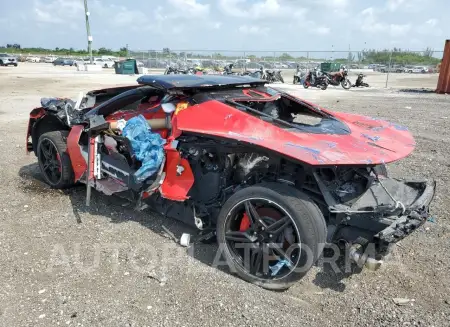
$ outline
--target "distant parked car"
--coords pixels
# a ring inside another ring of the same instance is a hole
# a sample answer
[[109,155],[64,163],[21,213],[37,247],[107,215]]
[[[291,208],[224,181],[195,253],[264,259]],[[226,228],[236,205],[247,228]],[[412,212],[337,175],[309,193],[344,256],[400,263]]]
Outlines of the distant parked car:
[[428,72],[428,69],[426,67],[420,66],[416,66],[412,67],[405,69],[405,72],[410,73],[424,73]]
[[99,65],[105,68],[110,68],[114,67],[114,61],[110,59],[96,58],[94,60],[94,64],[97,65]]
[[43,61],[46,63],[53,63],[56,59],[56,57],[50,56],[46,56],[48,57],[44,57]]
[[39,63],[40,61],[40,57],[34,56],[28,56],[26,59],[27,62]]
[[53,65],[56,66],[60,65],[63,66],[67,66],[65,65],[72,66],[73,66],[75,62],[74,61],[73,59],[65,58],[60,57],[53,61]]
[[0,53],[0,66],[7,66],[9,65],[18,66],[18,63],[16,58],[8,54],[4,53]]
[[394,65],[390,67],[388,66],[386,66],[380,67],[379,71],[384,73],[388,72],[393,73],[403,73],[405,70],[405,68],[398,65]]

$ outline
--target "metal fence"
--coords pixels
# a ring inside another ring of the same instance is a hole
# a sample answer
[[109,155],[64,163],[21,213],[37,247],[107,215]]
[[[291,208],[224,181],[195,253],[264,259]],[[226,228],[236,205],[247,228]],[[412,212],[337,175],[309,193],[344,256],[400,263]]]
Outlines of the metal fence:
[[353,51],[276,51],[269,52],[265,51],[243,51],[211,50],[207,51],[197,50],[172,50],[166,49],[162,51],[146,50],[129,51],[129,56],[143,62],[147,68],[163,69],[169,65],[173,66],[180,65],[195,65],[213,69],[215,68],[222,69],[227,63],[234,63],[235,68],[252,69],[258,69],[261,65],[268,69],[295,69],[297,64],[304,69],[309,69],[317,66],[324,62],[333,62],[343,64],[349,69],[368,69],[386,73],[414,73],[419,71],[436,72],[444,52],[431,50],[419,51],[406,51],[395,49],[380,51],[371,50]]
[[[103,56],[114,55],[121,59],[128,57],[134,58],[151,71],[158,73],[162,71],[168,66],[183,68],[198,66],[212,70],[222,71],[225,65],[233,62],[235,70],[256,70],[262,66],[266,69],[277,69],[288,70],[283,74],[290,75],[298,68],[304,72],[319,67],[323,62],[336,63],[335,68],[345,64],[351,75],[359,72],[368,73],[375,72],[386,75],[378,79],[378,85],[389,86],[390,82],[398,78],[392,75],[404,73],[410,74],[429,73],[439,73],[439,66],[443,56],[443,51],[434,51],[430,49],[419,51],[404,50],[396,48],[384,50],[365,50],[319,51],[315,50],[309,51],[256,51],[251,50],[241,51],[219,50],[175,50],[166,48],[162,50],[131,50],[119,52],[103,49],[108,51],[95,51],[94,56]],[[62,53],[60,48],[60,52],[55,56],[78,58],[87,56],[82,52],[73,52],[69,49]],[[16,54],[21,55],[23,60],[32,53],[20,53],[24,50],[18,50]],[[37,56],[46,57],[41,51]],[[48,52],[47,56],[56,54]]]

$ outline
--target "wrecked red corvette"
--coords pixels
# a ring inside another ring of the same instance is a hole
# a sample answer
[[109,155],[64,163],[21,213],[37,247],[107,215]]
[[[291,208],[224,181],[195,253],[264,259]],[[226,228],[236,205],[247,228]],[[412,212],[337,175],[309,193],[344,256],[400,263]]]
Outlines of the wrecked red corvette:
[[42,99],[41,106],[31,111],[27,135],[27,150],[36,154],[44,178],[53,188],[66,188],[80,182],[87,185],[87,206],[92,188],[110,195],[121,196],[135,203],[138,211],[148,207],[164,215],[194,226],[203,231],[202,236],[215,234],[231,270],[244,279],[268,289],[285,289],[304,276],[321,254],[326,243],[344,243],[350,246],[350,257],[357,263],[377,267],[390,245],[410,234],[426,221],[435,190],[435,181],[404,181],[388,178],[385,164],[409,155],[415,147],[413,138],[405,127],[364,116],[332,112],[277,90],[265,86],[266,81],[237,76],[160,75],[140,77],[136,85],[98,90],[81,94],[77,101],[66,99]]

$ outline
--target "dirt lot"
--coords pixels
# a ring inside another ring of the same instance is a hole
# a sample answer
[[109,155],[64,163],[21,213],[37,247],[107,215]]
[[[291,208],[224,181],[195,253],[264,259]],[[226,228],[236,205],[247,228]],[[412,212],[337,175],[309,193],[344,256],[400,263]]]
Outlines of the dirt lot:
[[[29,111],[45,96],[76,96],[78,91],[134,82],[136,77],[115,75],[110,71],[99,74],[75,72],[73,68],[58,68],[43,64],[22,64],[18,67],[0,67],[0,178],[0,209],[2,213],[0,224],[0,324],[7,326],[274,326],[450,326],[450,195],[450,155],[449,148],[450,96],[421,92],[403,92],[402,88],[435,88],[437,75],[390,75],[392,89],[382,89],[385,75],[371,73],[366,80],[375,88],[348,91],[331,87],[328,91],[306,90],[298,86],[286,85],[281,88],[332,109],[380,117],[408,126],[416,138],[417,148],[410,157],[389,166],[390,173],[397,177],[435,178],[439,183],[432,211],[434,222],[430,222],[396,247],[392,256],[376,274],[365,270],[358,274],[336,273],[320,264],[312,269],[306,278],[286,292],[280,293],[265,291],[210,265],[215,255],[215,245],[197,245],[192,252],[181,248],[165,235],[163,226],[178,236],[190,229],[174,221],[147,213],[137,213],[115,198],[104,196],[95,192],[89,210],[84,205],[84,187],[76,188],[66,192],[53,191],[41,182],[35,156],[25,156],[25,132]],[[403,298],[411,300],[405,305],[396,305],[392,298]]]

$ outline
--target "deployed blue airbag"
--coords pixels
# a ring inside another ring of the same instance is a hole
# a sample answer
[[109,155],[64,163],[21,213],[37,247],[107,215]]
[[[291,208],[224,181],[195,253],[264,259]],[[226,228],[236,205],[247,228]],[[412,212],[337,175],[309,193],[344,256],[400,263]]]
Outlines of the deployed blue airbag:
[[122,132],[125,137],[129,139],[134,153],[136,157],[142,164],[142,165],[135,173],[136,182],[142,182],[157,172],[161,165],[164,157],[164,152],[163,145],[167,142],[157,133],[152,133],[151,128],[143,116],[139,115],[128,120],[125,125]]

